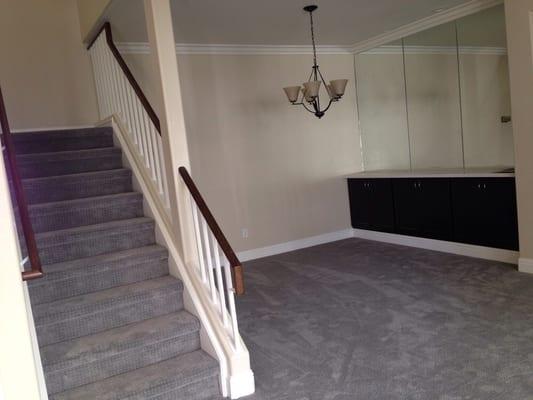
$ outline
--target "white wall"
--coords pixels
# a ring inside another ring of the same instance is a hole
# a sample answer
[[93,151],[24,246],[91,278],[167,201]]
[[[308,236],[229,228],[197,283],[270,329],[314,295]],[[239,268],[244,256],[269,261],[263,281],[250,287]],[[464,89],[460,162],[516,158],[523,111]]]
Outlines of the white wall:
[[528,267],[529,272],[533,272],[533,158],[531,154],[533,146],[533,0],[505,0],[505,5],[511,86],[511,97],[513,120],[513,129],[516,157],[516,171],[520,248],[520,269],[525,263]]
[[71,0],[18,0],[0,2],[0,48],[2,52],[0,66],[0,79],[11,124],[13,129],[27,129],[94,124],[97,118],[96,98],[89,59],[81,40],[80,27],[76,2]]
[[[334,105],[323,119],[319,120],[299,107],[289,105],[281,87],[304,82],[310,72],[311,56],[298,55],[179,55],[178,60],[193,175],[207,201],[235,249],[241,251],[272,245],[349,228],[350,224],[347,189],[343,175],[359,171],[361,164],[359,137],[356,124],[353,70],[353,57],[349,55],[334,55],[320,56],[320,66],[330,79],[350,78],[350,84],[342,101]],[[154,97],[151,81],[152,73],[148,55],[126,54],[126,59],[150,99]],[[250,236],[246,239],[242,237],[241,228],[247,228]]]

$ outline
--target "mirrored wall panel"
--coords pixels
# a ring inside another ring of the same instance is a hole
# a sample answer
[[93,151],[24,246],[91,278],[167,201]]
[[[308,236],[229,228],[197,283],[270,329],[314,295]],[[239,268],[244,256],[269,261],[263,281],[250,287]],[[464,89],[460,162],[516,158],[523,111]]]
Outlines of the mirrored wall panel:
[[458,20],[406,37],[399,41],[356,55],[355,60],[358,108],[365,170],[497,167],[509,167],[514,165],[512,128],[511,124],[509,86],[505,31],[505,19],[503,6],[497,6]]
[[458,168],[463,167],[460,99],[455,23],[449,23],[408,37],[403,40],[404,45],[407,107],[411,156],[412,169],[441,168],[449,167]]
[[504,6],[502,5],[461,19],[457,21],[462,109],[465,165],[469,167],[502,166],[514,166],[514,151],[512,134],[509,77],[507,54]]
[[356,73],[359,119],[362,136],[363,155],[365,168],[370,170],[389,169],[410,169],[408,130],[405,95],[405,87],[404,64],[402,48],[402,42],[398,41],[356,56]]

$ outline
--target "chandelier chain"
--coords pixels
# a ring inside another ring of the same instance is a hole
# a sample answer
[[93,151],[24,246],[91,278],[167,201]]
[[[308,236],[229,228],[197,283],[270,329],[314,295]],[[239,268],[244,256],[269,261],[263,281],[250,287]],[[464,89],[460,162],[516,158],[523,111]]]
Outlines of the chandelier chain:
[[[310,18],[311,36],[312,40],[313,52],[314,66],[317,67],[317,63],[316,48],[314,31],[313,12],[310,12]],[[316,75],[315,77],[316,80]],[[315,73],[316,74],[316,70]]]

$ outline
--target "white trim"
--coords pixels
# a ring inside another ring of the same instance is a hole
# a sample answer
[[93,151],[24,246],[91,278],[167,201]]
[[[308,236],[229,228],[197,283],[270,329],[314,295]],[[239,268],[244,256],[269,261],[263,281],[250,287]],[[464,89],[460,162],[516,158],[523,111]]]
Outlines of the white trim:
[[345,239],[353,237],[352,228],[338,231],[301,239],[250,250],[239,252],[237,255],[242,262],[270,256],[305,248],[327,243]]
[[[513,251],[459,243],[437,240],[414,237],[396,234],[357,229],[353,229],[353,236],[359,238],[419,248],[449,253],[477,258],[491,260],[513,264],[518,264],[519,252]],[[533,271],[533,263],[532,265],[532,273]]]
[[94,125],[76,125],[72,126],[68,126],[46,127],[29,128],[19,129],[12,129],[11,132],[14,133],[37,132],[43,132],[54,131],[67,130],[84,129],[93,128],[96,126]]
[[379,55],[398,54],[402,54],[405,48],[405,54],[444,54],[457,55],[457,50],[460,54],[467,55],[507,55],[507,49],[500,47],[465,46],[462,46],[458,49],[454,46],[407,46],[403,47],[398,45],[385,45],[359,53],[362,55]]
[[463,17],[503,3],[503,0],[473,0],[466,3],[448,9],[444,11],[421,19],[412,23],[404,25],[400,27],[376,36],[353,45],[351,49],[353,53],[357,54],[411,35],[434,27]]
[[533,274],[533,259],[525,258],[520,257],[518,261],[518,268],[520,272],[529,273],[529,274]]
[[[223,44],[176,44],[176,54],[206,54],[229,55],[281,55],[285,54],[294,55],[308,55],[312,54],[312,47],[308,45],[241,45],[237,44],[233,45]],[[140,42],[123,42],[117,43],[117,47],[122,54],[150,54],[150,48],[148,43]],[[351,46],[317,46],[317,53],[322,54],[351,54]]]
[[[351,45],[329,45],[317,46],[317,53],[322,54],[357,54],[383,45],[405,37],[483,10],[503,3],[503,0],[473,0],[400,27],[395,29]],[[181,44],[176,44],[176,54],[203,54],[236,55],[280,55],[284,54],[303,55],[312,54],[312,49],[310,45],[254,45],[232,44]],[[117,44],[119,51],[125,54],[150,54],[149,44],[144,42],[123,42]]]

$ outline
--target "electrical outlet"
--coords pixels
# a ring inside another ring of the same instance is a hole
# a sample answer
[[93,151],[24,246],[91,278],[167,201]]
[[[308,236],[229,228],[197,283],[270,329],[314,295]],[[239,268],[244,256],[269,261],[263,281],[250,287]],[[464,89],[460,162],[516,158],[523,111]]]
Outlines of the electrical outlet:
[[247,239],[249,237],[249,233],[248,228],[242,228],[241,231],[242,237],[243,239]]

